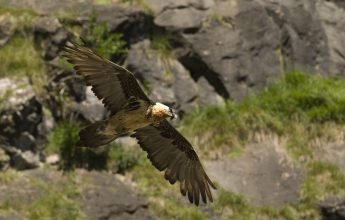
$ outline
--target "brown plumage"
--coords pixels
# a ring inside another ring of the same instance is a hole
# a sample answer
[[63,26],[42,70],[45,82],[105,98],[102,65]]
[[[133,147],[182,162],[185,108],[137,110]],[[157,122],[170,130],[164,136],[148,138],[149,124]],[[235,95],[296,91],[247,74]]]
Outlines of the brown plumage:
[[155,103],[149,99],[140,87],[133,74],[124,68],[98,55],[93,50],[73,42],[72,45],[65,48],[65,55],[78,74],[82,75],[87,85],[92,87],[92,90],[110,112],[111,114],[110,118],[104,121],[96,122],[85,128],[79,133],[80,139],[78,145],[89,147],[97,147],[109,143],[121,135],[129,134],[137,139],[140,147],[148,153],[148,157],[154,166],[161,171],[165,171],[165,178],[173,185],[176,181],[180,182],[180,189],[182,194],[188,196],[190,202],[198,206],[200,197],[205,204],[208,200],[213,201],[210,187],[217,189],[205,172],[196,153],[190,143],[174,128],[170,124],[165,118],[174,117],[172,109],[160,103]]

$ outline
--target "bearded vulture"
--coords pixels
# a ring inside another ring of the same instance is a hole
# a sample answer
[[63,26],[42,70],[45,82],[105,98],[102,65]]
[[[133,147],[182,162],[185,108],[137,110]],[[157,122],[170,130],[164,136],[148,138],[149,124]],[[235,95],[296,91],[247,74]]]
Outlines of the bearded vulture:
[[142,90],[132,73],[126,69],[102,57],[92,50],[83,45],[72,42],[64,48],[64,55],[73,66],[77,73],[82,76],[85,81],[86,85],[91,86],[94,93],[102,102],[106,108],[110,113],[110,117],[106,120],[99,121],[92,124],[81,130],[79,134],[80,139],[77,145],[92,148],[107,144],[119,137],[128,134],[137,139],[139,144],[143,150],[147,152],[148,158],[155,167],[160,171],[165,171],[165,179],[173,185],[176,181],[180,181],[180,190],[184,197],[187,195],[190,202],[198,206],[200,197],[205,204],[208,200],[213,202],[210,186],[215,189],[217,188],[207,175],[203,168],[197,155],[190,143],[167,121],[167,118],[174,118],[175,114],[173,110],[164,104],[150,100]]

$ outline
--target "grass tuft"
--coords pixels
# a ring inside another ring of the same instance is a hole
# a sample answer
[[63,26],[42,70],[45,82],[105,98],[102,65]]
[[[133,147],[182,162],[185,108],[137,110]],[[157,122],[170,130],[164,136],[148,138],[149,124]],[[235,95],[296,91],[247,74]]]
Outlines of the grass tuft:
[[133,152],[124,148],[124,147],[118,144],[109,144],[107,147],[107,156],[108,154],[107,163],[107,168],[121,174],[123,174],[128,171],[132,169],[138,164],[138,160],[139,156],[136,152]]
[[12,170],[9,170],[5,171],[1,171],[0,174],[0,186],[11,184],[17,180],[20,176],[20,173],[18,171]]
[[77,148],[76,144],[79,139],[79,131],[81,130],[81,126],[78,122],[74,121],[65,121],[58,124],[50,135],[48,139],[48,144],[45,150],[46,154],[58,153],[61,159],[59,165],[62,170],[69,171],[73,170],[76,168],[85,168],[91,170],[95,169],[98,170],[106,169],[107,165],[108,152],[104,151],[98,152],[88,148],[78,147]]
[[229,216],[231,220],[232,219],[237,219],[241,220],[250,219],[254,216],[254,210],[242,196],[220,189],[219,193],[219,197],[217,199],[215,204],[214,205],[215,210],[219,212],[224,215],[224,214]]
[[[73,175],[68,175],[66,180],[54,182],[51,180],[44,180],[38,177],[31,176],[24,182],[19,182],[16,184],[25,184],[22,188],[18,189],[20,193],[18,198],[10,196],[2,200],[0,204],[0,216],[11,216],[11,214],[15,214],[29,220],[44,219],[53,219],[62,220],[75,219],[77,220],[86,219],[86,217],[82,210],[79,200],[79,190],[78,185],[74,179],[72,179]],[[23,198],[26,194],[28,195]]]
[[302,188],[301,197],[304,203],[314,204],[316,200],[319,201],[323,199],[328,196],[345,196],[345,176],[341,169],[334,165],[328,163],[317,161],[312,162],[307,165],[308,172],[307,177]]
[[98,22],[97,20],[97,16],[96,12],[93,12],[90,19],[90,34],[86,37],[86,41],[91,42],[92,44],[97,46],[96,50],[100,55],[104,56],[109,59],[113,56],[123,56],[127,54],[127,50],[126,46],[127,44],[123,39],[123,35],[120,33],[110,33],[109,27],[108,27],[107,23],[103,22]]
[[[297,157],[304,155],[309,155],[313,152],[310,144],[315,139],[325,139],[330,140],[338,138],[339,135],[345,121],[345,83],[345,79],[331,78],[327,78],[317,75],[313,75],[295,71],[289,73],[280,81],[268,86],[265,90],[258,95],[250,97],[240,103],[229,101],[223,106],[213,106],[198,110],[186,116],[184,120],[184,131],[188,134],[202,136],[206,134],[212,138],[204,141],[210,143],[208,147],[215,149],[221,147],[228,146],[229,149],[235,149],[241,147],[245,142],[252,141],[256,133],[271,133],[281,136],[288,137],[288,144],[290,152]],[[330,127],[330,124],[339,128],[338,132],[320,132]]]
[[36,78],[44,73],[45,67],[42,59],[38,51],[34,47],[33,39],[31,37],[27,38],[23,36],[14,36],[0,51],[0,59],[2,63],[0,67],[0,77],[23,76],[27,76],[32,78]]
[[151,37],[150,38],[152,47],[158,54],[161,58],[167,58],[171,56],[172,54],[172,50],[171,39],[172,37],[170,33],[165,31],[165,30],[158,28],[154,28],[152,31]]
[[81,205],[77,202],[78,190],[77,185],[70,179],[69,181],[63,184],[63,186],[58,189],[58,186],[51,187],[51,185],[48,185],[42,181],[36,181],[36,182],[44,192],[42,196],[35,200],[33,204],[27,207],[27,217],[29,220],[42,219],[57,219],[61,220],[74,219],[78,220],[87,218],[81,209]]
[[[198,220],[209,219],[206,213],[199,208],[191,204],[187,204],[187,198],[181,197],[178,184],[170,185],[169,182],[164,179],[163,173],[158,171],[152,166],[150,162],[146,157],[146,153],[141,152],[141,156],[138,161],[138,166],[135,166],[133,170],[130,171],[130,173],[133,177],[134,181],[137,182],[139,187],[143,193],[148,199],[150,203],[149,208],[157,218],[162,219],[188,219],[192,220],[196,219]],[[185,203],[180,201],[185,199]]]
[[39,16],[39,14],[33,10],[30,9],[18,8],[3,6],[0,5],[0,15],[11,16],[15,18],[15,20],[14,24],[17,30],[21,32],[25,32],[32,31],[34,23]]

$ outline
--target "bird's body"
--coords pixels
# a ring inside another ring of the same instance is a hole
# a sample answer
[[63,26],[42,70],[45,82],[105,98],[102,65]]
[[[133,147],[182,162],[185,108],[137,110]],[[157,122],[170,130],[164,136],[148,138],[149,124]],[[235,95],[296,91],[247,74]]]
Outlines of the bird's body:
[[115,114],[114,116],[109,119],[111,124],[119,124],[124,128],[126,128],[125,132],[130,133],[134,132],[134,130],[144,127],[145,127],[153,123],[154,123],[154,118],[150,117],[147,117],[149,110],[153,106],[141,101],[139,105],[140,106],[133,108],[125,106],[124,109]]
[[73,64],[77,73],[83,76],[87,85],[92,86],[92,90],[99,99],[101,99],[105,107],[110,111],[111,115],[108,119],[102,121],[98,121],[88,126],[80,131],[78,145],[93,148],[107,144],[114,140],[119,136],[128,135],[137,139],[140,147],[148,153],[148,157],[154,166],[161,171],[165,170],[165,178],[172,184],[179,180],[181,193],[188,196],[189,200],[197,205],[199,204],[200,195],[205,204],[208,198],[212,202],[212,195],[209,187],[215,188],[215,186],[206,174],[195,151],[191,145],[178,131],[174,129],[166,119],[176,117],[172,109],[161,103],[151,101],[146,95],[140,87],[133,74],[124,68],[96,54],[93,50],[72,42],[72,46],[66,46],[65,52],[69,62]]
[[[87,127],[83,129],[80,133],[80,139],[78,145],[82,146],[93,147],[97,147],[108,143],[116,139],[117,137],[133,133],[136,130],[147,126],[151,124],[159,122],[167,117],[175,117],[168,107],[160,103],[147,103],[143,101],[131,100],[123,106],[123,108],[109,118],[109,119],[94,123]],[[98,143],[94,141],[98,139]]]

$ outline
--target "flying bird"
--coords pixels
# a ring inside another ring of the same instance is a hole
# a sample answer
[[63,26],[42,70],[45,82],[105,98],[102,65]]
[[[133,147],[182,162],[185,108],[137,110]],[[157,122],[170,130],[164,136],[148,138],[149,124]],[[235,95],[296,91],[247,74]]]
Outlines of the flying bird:
[[93,50],[83,45],[71,41],[70,44],[65,46],[64,55],[73,66],[77,73],[82,76],[86,84],[91,87],[95,95],[99,98],[110,113],[110,117],[106,120],[98,121],[86,127],[79,132],[79,141],[77,145],[93,148],[107,144],[119,137],[127,134],[137,139],[139,144],[143,150],[147,152],[147,157],[156,168],[160,171],[165,171],[164,177],[173,185],[176,181],[180,182],[180,190],[183,196],[187,195],[190,202],[199,205],[200,196],[204,204],[208,201],[213,201],[210,187],[216,189],[215,185],[210,179],[204,170],[198,156],[190,143],[166,120],[176,118],[174,111],[169,107],[161,103],[151,101],[143,91],[132,73],[123,67],[114,63],[109,60],[102,57]]

